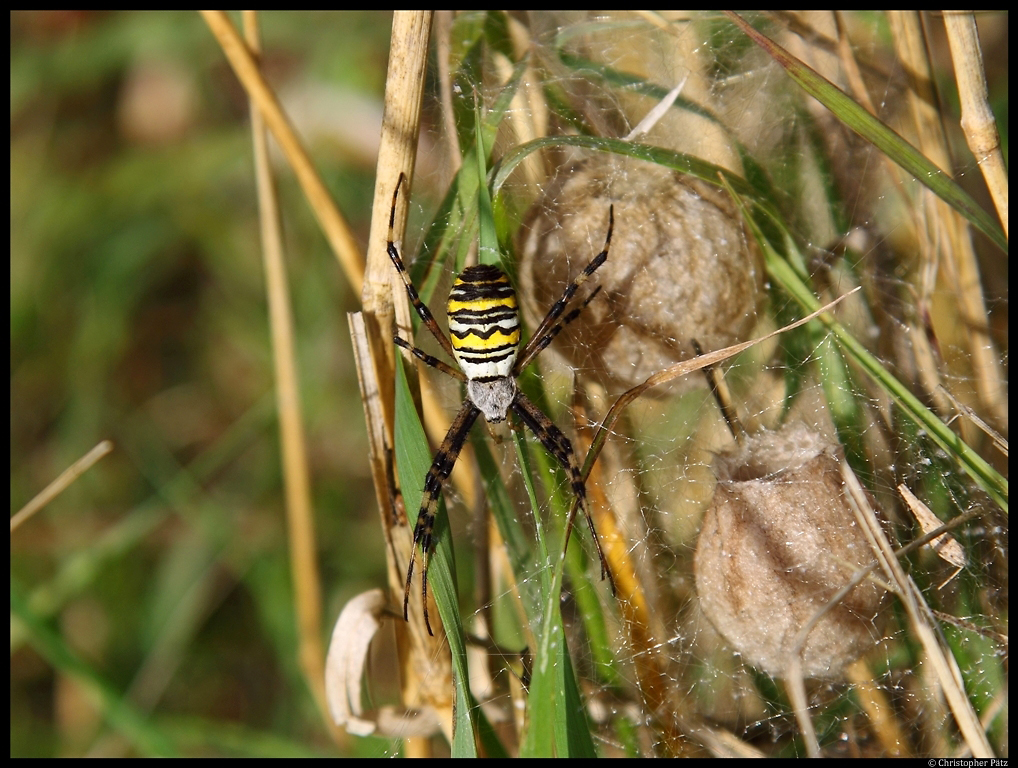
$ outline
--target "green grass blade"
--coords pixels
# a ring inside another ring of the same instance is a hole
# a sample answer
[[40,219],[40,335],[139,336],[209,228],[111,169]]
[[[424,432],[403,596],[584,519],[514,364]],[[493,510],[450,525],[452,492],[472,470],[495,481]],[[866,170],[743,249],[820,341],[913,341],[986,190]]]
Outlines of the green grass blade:
[[998,223],[967,193],[944,172],[892,129],[871,114],[829,81],[777,44],[750,26],[745,20],[734,14],[728,14],[730,19],[773,58],[799,86],[831,111],[842,123],[868,141],[960,213],[985,234],[1004,252],[1008,252],[1007,239]]
[[[456,701],[453,732],[453,755],[477,757],[474,737],[476,725],[476,706],[469,691],[464,632],[459,609],[451,536],[444,504],[440,502],[434,529],[434,551],[429,562],[429,585],[433,592],[451,652]],[[423,493],[423,481],[432,462],[430,449],[411,397],[407,383],[401,354],[396,354],[396,379],[395,448],[397,467],[408,512],[417,510]],[[412,600],[410,610],[420,610],[419,604]]]
[[540,757],[596,757],[587,722],[584,715],[583,699],[578,689],[563,629],[559,604],[565,560],[550,554],[561,552],[561,545],[549,541],[542,522],[533,480],[533,472],[523,434],[514,432],[514,441],[535,519],[538,544],[538,562],[546,564],[554,563],[553,567],[542,567],[538,578],[544,594],[543,616],[540,627],[536,628],[537,642],[530,690],[527,726],[520,750],[521,756]]
[[[995,470],[973,449],[932,412],[846,329],[826,312],[818,318],[834,333],[844,350],[895,402],[943,450],[955,460],[1004,512],[1008,512],[1008,481]],[[731,189],[732,197],[740,207],[763,253],[768,274],[809,313],[817,310],[821,305],[800,275],[766,239],[756,221],[748,214],[744,201]],[[789,236],[786,241],[789,248],[794,248],[794,241]],[[774,221],[781,228],[781,221]]]
[[564,146],[577,147],[628,156],[647,161],[692,175],[714,185],[721,185],[721,177],[743,196],[755,199],[756,193],[746,180],[722,167],[687,154],[649,145],[630,142],[625,140],[590,136],[553,136],[534,140],[518,146],[507,153],[492,170],[492,191],[496,194],[519,163],[532,153],[549,147]]
[[[995,470],[973,449],[934,414],[903,384],[895,377],[843,326],[832,318],[821,315],[820,320],[835,334],[844,349],[892,398],[934,441],[940,448],[947,452],[998,505],[1006,513],[1008,509],[1008,481]],[[765,256],[769,274],[809,312],[815,311],[821,305],[795,272],[773,250]]]
[[529,536],[521,524],[514,505],[503,483],[497,466],[481,430],[476,430],[472,443],[485,490],[485,496],[507,552],[511,569],[514,575],[518,592],[527,616],[539,616],[544,600],[540,581],[537,577],[540,568],[536,553]]

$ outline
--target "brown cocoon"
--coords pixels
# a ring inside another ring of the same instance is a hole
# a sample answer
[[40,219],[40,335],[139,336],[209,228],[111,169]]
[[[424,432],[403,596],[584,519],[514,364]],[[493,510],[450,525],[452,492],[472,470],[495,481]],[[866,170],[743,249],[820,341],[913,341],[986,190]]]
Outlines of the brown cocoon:
[[[614,204],[615,228],[607,260],[579,295],[587,295],[596,283],[603,290],[563,332],[553,347],[574,366],[595,377],[611,392],[625,391],[672,364],[696,356],[689,341],[696,338],[706,352],[746,340],[756,322],[758,307],[763,298],[763,269],[734,203],[723,189],[654,163],[600,154],[562,173],[530,211],[519,242],[521,291],[526,319],[534,328],[550,304],[557,300],[576,273],[602,249],[607,228],[609,206]],[[702,383],[701,377],[687,377],[690,383]]]
[[[852,571],[872,563],[871,550],[844,495],[839,467],[840,451],[825,438],[800,424],[753,436],[735,451],[716,458],[717,489],[702,525],[694,561],[696,585],[703,611],[718,631],[748,662],[775,677],[784,677],[800,630],[851,579]],[[879,637],[876,620],[885,592],[873,582],[866,579],[818,621],[807,637],[801,653],[803,676],[830,679],[839,677],[843,667],[874,645]]]

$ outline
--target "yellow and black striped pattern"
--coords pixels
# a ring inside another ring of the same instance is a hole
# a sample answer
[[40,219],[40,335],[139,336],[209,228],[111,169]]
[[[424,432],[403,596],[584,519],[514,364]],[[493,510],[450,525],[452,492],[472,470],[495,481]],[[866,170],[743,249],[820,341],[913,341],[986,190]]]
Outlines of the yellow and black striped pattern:
[[499,267],[491,265],[480,265],[466,268],[455,281],[448,300],[447,311],[452,346],[455,357],[468,380],[490,381],[511,376],[519,347],[520,337],[520,325],[515,292],[505,274]]
[[467,397],[440,447],[425,478],[424,491],[415,528],[404,593],[404,619],[408,619],[408,606],[416,554],[419,546],[422,557],[421,587],[423,620],[429,634],[433,634],[428,617],[427,580],[433,533],[442,489],[451,472],[473,424],[482,413],[488,422],[501,422],[511,411],[534,433],[545,448],[569,474],[571,487],[584,513],[600,560],[602,577],[607,577],[614,595],[615,586],[588,507],[584,480],[568,437],[518,389],[515,378],[599,292],[595,289],[581,306],[566,312],[580,286],[607,260],[614,224],[613,207],[609,207],[608,226],[604,249],[587,264],[552,307],[526,346],[520,351],[520,325],[515,293],[504,272],[496,266],[485,265],[466,268],[455,281],[447,306],[451,339],[444,334],[410,280],[394,239],[397,200],[406,176],[401,173],[392,197],[387,252],[420,319],[445,352],[458,362],[459,370],[429,354],[396,334],[395,343],[432,367],[466,383]]

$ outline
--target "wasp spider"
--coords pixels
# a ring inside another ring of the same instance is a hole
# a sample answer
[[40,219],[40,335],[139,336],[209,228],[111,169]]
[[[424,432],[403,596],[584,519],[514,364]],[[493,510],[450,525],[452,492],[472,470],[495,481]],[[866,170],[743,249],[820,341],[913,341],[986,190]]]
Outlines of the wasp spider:
[[466,383],[467,397],[441,445],[426,476],[407,575],[404,599],[404,616],[407,620],[410,588],[418,544],[422,553],[422,595],[424,620],[430,634],[427,605],[427,575],[433,528],[442,487],[452,470],[472,426],[480,414],[491,424],[504,421],[511,409],[569,474],[572,490],[582,507],[601,562],[602,580],[607,575],[614,594],[614,585],[587,506],[584,482],[568,437],[519,390],[515,379],[596,294],[597,288],[582,305],[564,314],[580,285],[606,261],[614,224],[613,207],[609,207],[609,223],[604,249],[581,271],[550,310],[528,343],[520,350],[520,324],[515,292],[503,270],[491,264],[466,267],[455,280],[446,308],[451,340],[445,336],[410,280],[392,237],[398,194],[405,177],[401,174],[394,192],[390,217],[387,251],[406,288],[410,300],[421,319],[446,353],[460,365],[458,370],[396,336],[395,343],[442,372]]

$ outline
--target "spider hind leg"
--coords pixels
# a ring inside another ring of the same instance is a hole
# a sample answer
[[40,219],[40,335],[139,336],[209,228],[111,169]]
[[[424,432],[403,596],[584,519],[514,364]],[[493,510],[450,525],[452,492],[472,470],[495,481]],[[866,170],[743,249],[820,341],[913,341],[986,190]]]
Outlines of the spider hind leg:
[[413,546],[408,567],[403,606],[404,620],[408,620],[408,605],[415,558],[419,544],[422,552],[422,598],[424,619],[429,635],[433,635],[428,615],[427,596],[427,575],[434,525],[442,489],[454,466],[468,434],[480,411],[469,400],[456,416],[426,475],[422,500],[413,537]]
[[[569,473],[572,491],[585,515],[600,562],[602,579],[607,578],[613,595],[617,594],[615,584],[606,559],[588,506],[584,481],[578,466],[570,441],[561,430],[542,413],[522,392],[518,392],[511,408],[565,470]],[[568,524],[565,535],[567,544],[570,529]]]

